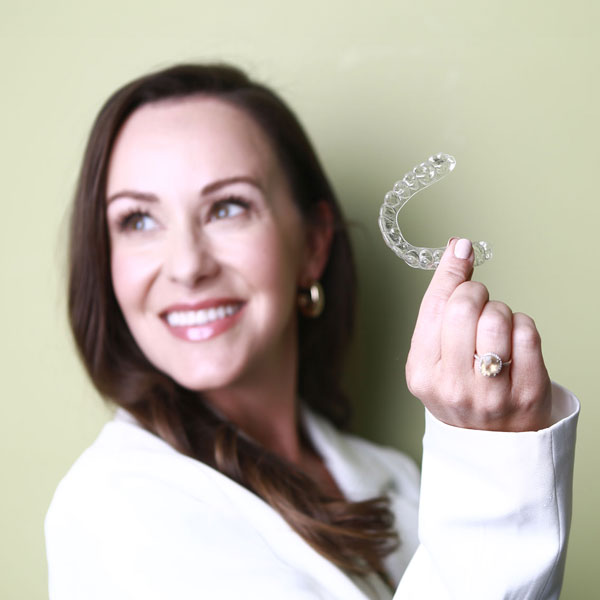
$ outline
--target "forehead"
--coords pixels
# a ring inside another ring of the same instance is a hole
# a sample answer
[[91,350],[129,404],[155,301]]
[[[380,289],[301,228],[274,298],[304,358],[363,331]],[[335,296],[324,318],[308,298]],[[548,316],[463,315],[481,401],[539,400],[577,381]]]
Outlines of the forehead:
[[157,102],[145,105],[136,110],[127,120],[118,135],[112,152],[109,166],[108,189],[123,185],[142,185],[165,173],[172,181],[194,172],[200,183],[214,178],[245,174],[267,179],[282,173],[268,137],[251,116],[241,109],[221,100],[208,97],[194,96],[188,98]]

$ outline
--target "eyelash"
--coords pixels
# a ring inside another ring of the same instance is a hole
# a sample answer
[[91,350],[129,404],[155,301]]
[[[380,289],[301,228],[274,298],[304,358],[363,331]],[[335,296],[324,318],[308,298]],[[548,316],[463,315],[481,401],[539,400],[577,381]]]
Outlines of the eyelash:
[[129,226],[134,222],[134,218],[138,219],[146,217],[152,218],[151,214],[147,211],[142,210],[138,209],[132,209],[132,210],[123,215],[119,220],[119,230],[123,232],[133,229]]
[[228,205],[232,204],[246,210],[251,206],[249,202],[239,197],[231,196],[215,202],[211,207],[209,214],[209,220],[214,220],[212,219],[219,220],[216,216],[220,209],[224,208]]

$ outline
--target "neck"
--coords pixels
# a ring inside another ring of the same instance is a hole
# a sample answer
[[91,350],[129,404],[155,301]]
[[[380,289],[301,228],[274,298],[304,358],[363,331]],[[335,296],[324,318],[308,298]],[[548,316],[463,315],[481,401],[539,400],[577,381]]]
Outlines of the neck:
[[204,392],[205,399],[246,434],[268,450],[297,465],[302,461],[302,446],[299,434],[297,396],[297,353],[295,344],[290,344],[287,349],[280,353],[276,360],[271,360],[261,369],[255,369],[251,376],[233,386]]

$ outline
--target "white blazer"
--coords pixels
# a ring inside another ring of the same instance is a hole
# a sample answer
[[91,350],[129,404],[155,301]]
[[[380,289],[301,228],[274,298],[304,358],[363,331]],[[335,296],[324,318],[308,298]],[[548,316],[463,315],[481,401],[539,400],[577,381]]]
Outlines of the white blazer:
[[60,482],[45,518],[50,600],[179,600],[255,598],[263,600],[300,600],[433,599],[558,599],[562,580],[571,509],[572,478],[578,402],[568,391],[553,385],[553,426],[539,432],[505,433],[461,429],[443,424],[427,412],[421,483],[414,463],[401,453],[340,432],[323,419],[307,410],[303,411],[307,431],[345,497],[356,501],[385,493],[390,496],[402,545],[386,563],[398,586],[393,595],[377,577],[360,578],[349,576],[314,550],[264,501],[207,465],[178,453],[164,441],[141,428],[130,414],[121,408]]

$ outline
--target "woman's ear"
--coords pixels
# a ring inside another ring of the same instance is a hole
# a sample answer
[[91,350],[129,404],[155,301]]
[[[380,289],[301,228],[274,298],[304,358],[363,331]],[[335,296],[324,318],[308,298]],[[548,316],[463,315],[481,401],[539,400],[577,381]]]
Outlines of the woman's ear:
[[308,287],[315,281],[320,280],[329,258],[330,250],[334,232],[334,215],[330,204],[325,201],[319,201],[315,206],[309,222],[307,226],[306,239],[306,251],[305,258],[299,281],[300,287]]

